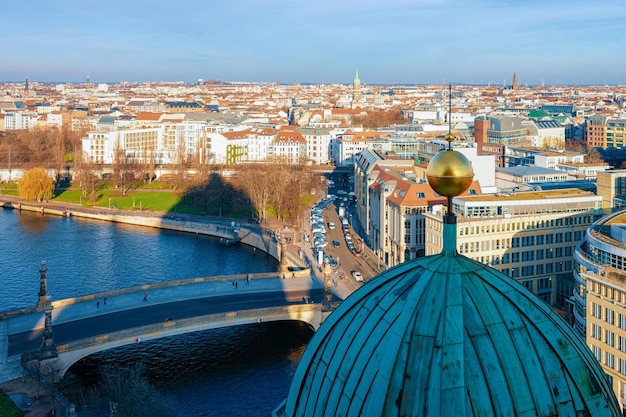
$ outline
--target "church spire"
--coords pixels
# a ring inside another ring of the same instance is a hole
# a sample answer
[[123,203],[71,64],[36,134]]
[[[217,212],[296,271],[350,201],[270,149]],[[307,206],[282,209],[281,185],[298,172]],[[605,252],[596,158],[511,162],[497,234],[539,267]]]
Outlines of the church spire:
[[355,75],[355,77],[353,83],[353,89],[352,108],[362,107],[361,85],[360,80],[358,74],[358,70],[357,68]]

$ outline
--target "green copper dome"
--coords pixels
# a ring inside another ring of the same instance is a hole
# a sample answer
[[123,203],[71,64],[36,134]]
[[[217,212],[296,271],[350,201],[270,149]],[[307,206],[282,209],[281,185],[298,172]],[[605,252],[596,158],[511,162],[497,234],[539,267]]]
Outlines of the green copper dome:
[[557,313],[518,283],[498,271],[457,254],[444,253],[406,262],[375,277],[346,299],[324,322],[307,347],[295,373],[287,399],[275,412],[273,416],[334,416],[338,417],[363,416],[551,416],[621,416],[620,408],[601,368],[583,341]]

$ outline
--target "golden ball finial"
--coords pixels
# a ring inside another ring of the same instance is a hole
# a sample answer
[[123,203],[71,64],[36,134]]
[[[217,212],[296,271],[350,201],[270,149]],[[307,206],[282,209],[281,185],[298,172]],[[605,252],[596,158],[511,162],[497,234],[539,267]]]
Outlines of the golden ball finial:
[[445,140],[449,142],[449,143],[454,142],[455,138],[455,137],[452,133],[448,133],[447,135],[446,133]]
[[[473,179],[474,173],[471,163],[464,155],[459,152],[451,150],[443,150],[433,157],[429,163],[426,172],[427,180],[434,191],[441,195],[448,197],[458,196],[468,189]],[[450,136],[454,139],[453,135],[449,134],[446,139]]]

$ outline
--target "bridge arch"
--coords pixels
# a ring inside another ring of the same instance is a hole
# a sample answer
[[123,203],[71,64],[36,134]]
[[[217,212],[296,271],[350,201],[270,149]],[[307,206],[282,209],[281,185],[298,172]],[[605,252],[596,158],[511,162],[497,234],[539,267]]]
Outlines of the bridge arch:
[[104,334],[67,343],[56,346],[58,356],[54,359],[55,377],[61,379],[72,365],[81,359],[95,353],[135,343],[187,333],[225,327],[273,321],[280,321],[293,320],[306,322],[315,332],[329,313],[323,312],[321,304],[303,304],[277,307],[234,311],[200,316],[178,320],[171,320],[160,323],[132,328],[112,333]]

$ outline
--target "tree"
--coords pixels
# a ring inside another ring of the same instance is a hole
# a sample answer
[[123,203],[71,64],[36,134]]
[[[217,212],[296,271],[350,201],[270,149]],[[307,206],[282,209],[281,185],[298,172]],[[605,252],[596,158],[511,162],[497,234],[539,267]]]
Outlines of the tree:
[[178,415],[175,403],[172,399],[161,394],[147,381],[144,375],[144,366],[141,362],[132,367],[119,369],[111,366],[106,366],[101,369],[101,382],[95,387],[83,392],[79,401],[83,408],[81,415],[90,416],[96,416],[107,415],[115,409],[115,417],[142,417],[146,416],[157,417],[166,417]]
[[114,147],[113,174],[113,179],[115,186],[121,189],[122,194],[126,194],[132,186],[136,184],[138,175],[141,171],[141,166],[137,163],[133,157],[129,156],[125,150],[121,146],[118,139]]
[[45,199],[51,199],[54,195],[54,182],[47,174],[43,168],[33,168],[25,173],[25,174],[18,184],[18,188],[19,196],[28,200],[41,201]]
[[273,174],[274,170],[272,166],[258,165],[249,165],[240,167],[238,178],[238,182],[242,190],[246,193],[252,204],[259,218],[263,219],[267,219],[267,210],[270,205],[272,193],[272,188],[274,184],[271,178]]

